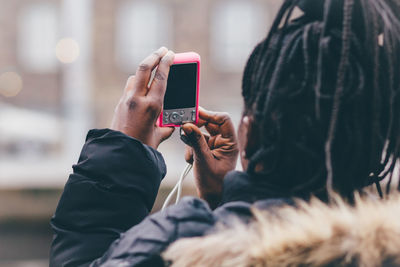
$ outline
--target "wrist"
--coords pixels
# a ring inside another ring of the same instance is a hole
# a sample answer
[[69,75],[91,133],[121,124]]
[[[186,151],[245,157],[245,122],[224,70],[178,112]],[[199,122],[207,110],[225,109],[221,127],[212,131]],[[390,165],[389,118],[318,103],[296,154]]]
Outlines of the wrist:
[[[211,208],[213,209],[217,207],[222,198],[223,187],[223,183],[222,179],[213,180],[213,182],[206,185],[205,184],[198,186],[197,193],[198,191],[198,196],[208,202]],[[220,182],[215,182],[217,181],[222,181]]]
[[157,149],[157,147],[154,143],[151,137],[148,136],[152,135],[145,132],[147,131],[143,130],[138,131],[138,127],[127,126],[127,125],[122,126],[116,125],[112,125],[110,128],[111,130],[118,131],[124,134],[141,142],[142,144],[147,145],[155,149]]
[[222,199],[222,191],[220,192],[211,192],[203,193],[199,194],[200,198],[205,200],[209,205],[211,209],[213,209],[217,208]]

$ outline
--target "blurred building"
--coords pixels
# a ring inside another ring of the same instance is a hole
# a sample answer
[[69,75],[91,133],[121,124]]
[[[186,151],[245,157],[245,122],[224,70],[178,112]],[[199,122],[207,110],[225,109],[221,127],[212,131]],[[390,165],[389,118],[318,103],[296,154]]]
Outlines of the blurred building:
[[[245,62],[256,43],[266,36],[273,18],[281,1],[272,0],[52,0],[0,0],[0,190],[61,189],[73,164],[77,160],[87,129],[108,127],[122,90],[129,75],[134,74],[138,63],[151,52],[162,46],[166,46],[176,52],[197,51],[202,57],[200,104],[208,109],[230,112],[235,123],[239,122],[242,105],[240,91],[242,74]],[[184,166],[183,153],[184,146],[176,135],[160,147],[168,166],[167,184],[174,183]],[[38,202],[34,210],[54,210],[55,199],[53,194],[47,207],[44,201]],[[3,215],[0,220],[7,217],[7,208],[0,205]],[[29,205],[20,204],[28,210]],[[30,194],[27,201],[33,202]],[[28,212],[33,218],[35,213]],[[15,217],[15,209],[11,214]]]
[[[247,0],[204,0],[200,1],[166,0],[14,0],[0,0],[2,7],[0,13],[0,186],[55,186],[60,186],[64,183],[70,166],[76,159],[86,131],[91,128],[108,127],[114,109],[128,76],[134,73],[139,62],[152,51],[163,45],[177,52],[196,51],[202,56],[201,105],[210,109],[228,111],[238,121],[241,108],[240,89],[243,67],[251,50],[266,34],[279,1]],[[176,176],[183,158],[173,152],[181,150],[177,138],[163,145],[161,149],[168,157],[171,176]],[[22,169],[16,167],[23,162],[26,167]]]

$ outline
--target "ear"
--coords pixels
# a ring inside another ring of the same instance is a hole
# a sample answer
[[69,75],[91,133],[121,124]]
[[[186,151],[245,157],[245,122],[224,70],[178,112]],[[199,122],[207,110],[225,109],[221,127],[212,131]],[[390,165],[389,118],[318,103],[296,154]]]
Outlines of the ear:
[[248,157],[254,154],[257,150],[259,146],[259,136],[258,132],[254,126],[254,120],[252,116],[245,116],[244,118],[246,117],[245,121],[243,121],[244,125],[244,127],[246,130],[246,137],[245,152],[247,156]]
[[238,135],[239,139],[239,147],[241,152],[240,156],[243,169],[243,170],[247,170],[248,162],[248,155],[251,155],[254,150],[255,145],[257,144],[257,140],[254,140],[253,129],[252,124],[253,126],[253,119],[251,116],[245,115],[242,118],[240,123]]
[[250,117],[247,115],[246,115],[242,117],[242,124],[245,129],[249,129],[248,128],[250,124]]

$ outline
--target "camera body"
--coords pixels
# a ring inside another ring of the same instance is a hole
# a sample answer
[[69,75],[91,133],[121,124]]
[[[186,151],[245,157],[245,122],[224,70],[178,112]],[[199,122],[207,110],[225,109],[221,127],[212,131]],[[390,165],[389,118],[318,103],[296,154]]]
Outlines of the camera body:
[[200,66],[201,60],[199,55],[194,52],[189,52],[176,54],[173,65],[171,66],[168,78],[166,93],[164,99],[164,104],[162,112],[159,119],[159,125],[162,127],[179,127],[185,123],[197,123],[198,119],[198,112],[200,77]]

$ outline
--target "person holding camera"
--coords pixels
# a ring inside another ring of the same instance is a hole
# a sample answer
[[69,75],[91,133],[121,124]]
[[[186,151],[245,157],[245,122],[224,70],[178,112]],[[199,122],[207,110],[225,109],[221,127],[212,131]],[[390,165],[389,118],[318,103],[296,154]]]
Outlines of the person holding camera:
[[[157,150],[158,145],[173,133],[173,128],[159,128],[157,121],[162,108],[168,74],[174,58],[174,53],[162,47],[143,61],[134,76],[129,79],[114,116],[110,129],[90,131],[78,162],[73,169],[51,223],[55,234],[51,249],[50,266],[164,266],[161,254],[171,244],[180,238],[201,236],[211,233],[218,224],[230,225],[238,219],[245,223],[253,219],[252,209],[269,210],[284,204],[292,205],[294,197],[306,200],[315,197],[327,202],[335,192],[351,202],[355,191],[362,193],[365,187],[375,183],[381,193],[380,182],[384,177],[392,177],[395,164],[400,157],[400,111],[398,71],[400,67],[399,49],[400,45],[400,5],[394,0],[324,0],[317,3],[312,0],[285,0],[266,39],[259,43],[252,53],[244,70],[242,92],[244,103],[243,115],[237,134],[228,114],[200,109],[198,125],[186,124],[181,126],[190,143],[184,158],[193,164],[198,198],[188,197],[163,211],[150,215],[160,183],[166,173],[166,167],[162,156]],[[239,154],[244,172],[234,171]],[[303,13],[300,17],[291,19],[294,8],[300,8]],[[150,86],[151,72],[156,68],[156,74]],[[203,127],[209,132],[208,137],[199,130]]]

